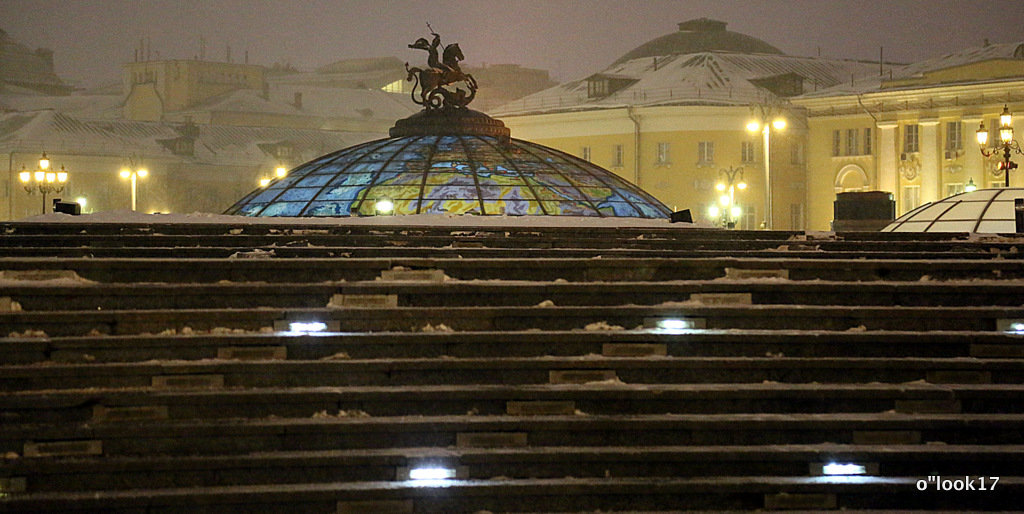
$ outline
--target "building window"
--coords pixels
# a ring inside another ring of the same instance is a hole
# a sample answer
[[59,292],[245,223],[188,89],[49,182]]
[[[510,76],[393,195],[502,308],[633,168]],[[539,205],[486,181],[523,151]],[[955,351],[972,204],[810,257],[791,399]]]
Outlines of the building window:
[[863,130],[864,138],[864,143],[863,155],[871,155],[873,150],[872,147],[872,128],[866,128]]
[[912,210],[920,205],[920,186],[916,185],[911,185],[909,186],[904,186],[902,193],[902,213],[904,214]]
[[619,144],[614,146],[613,150],[613,154],[612,167],[623,167],[623,145]]
[[989,136],[988,139],[988,146],[991,148],[1001,147],[999,135],[999,119],[994,119],[990,121],[988,131]]
[[953,152],[958,151],[962,149],[962,122],[949,122],[947,125],[946,150]]
[[756,146],[754,142],[745,141],[741,143],[741,159],[743,163],[753,163],[757,161],[757,157]]
[[846,156],[859,155],[859,146],[858,137],[859,131],[856,129],[847,129],[846,132]]
[[790,230],[802,230],[804,226],[804,205],[801,203],[790,204]]
[[702,141],[698,143],[698,164],[714,164],[714,142]]
[[790,147],[790,163],[795,165],[799,165],[804,164],[804,146],[802,142],[798,141],[794,141]]
[[946,183],[946,197],[947,197],[962,193],[964,192],[964,183]]
[[582,159],[588,162],[591,162],[591,147],[587,146],[583,146],[581,151],[581,155]]
[[832,156],[836,157],[840,155],[841,135],[839,130],[833,130],[832,145]]
[[757,219],[756,207],[753,205],[743,205],[741,216],[737,224],[741,230],[754,230],[760,228]]
[[601,98],[609,95],[609,81],[605,79],[594,79],[588,81],[588,98]]
[[904,153],[914,153],[919,152],[918,125],[914,124],[915,125],[906,125],[904,132]]
[[406,81],[404,80],[397,80],[388,84],[381,88],[384,92],[393,93],[403,93],[404,85]]
[[656,164],[670,164],[670,144],[666,142],[658,142],[657,147]]
[[1004,187],[1004,182],[1000,180],[1001,181],[990,181],[988,187],[991,189],[999,189]]

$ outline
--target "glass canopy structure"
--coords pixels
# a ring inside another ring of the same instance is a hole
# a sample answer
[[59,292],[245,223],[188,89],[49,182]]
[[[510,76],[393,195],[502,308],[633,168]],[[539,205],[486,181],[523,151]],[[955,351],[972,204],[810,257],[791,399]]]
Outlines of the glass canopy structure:
[[249,194],[227,210],[226,214],[253,216],[328,217],[383,214],[379,206],[389,203],[394,208],[385,213],[400,215],[433,213],[518,216],[523,215],[669,218],[671,211],[652,196],[609,171],[583,160],[551,148],[520,140],[476,134],[426,134],[395,137],[369,142],[325,155],[295,168],[285,176]]
[[882,230],[884,232],[962,232],[985,233],[1015,233],[1014,198],[1024,198],[1024,188],[1001,188],[980,190],[958,194],[941,200],[923,205],[903,215]]

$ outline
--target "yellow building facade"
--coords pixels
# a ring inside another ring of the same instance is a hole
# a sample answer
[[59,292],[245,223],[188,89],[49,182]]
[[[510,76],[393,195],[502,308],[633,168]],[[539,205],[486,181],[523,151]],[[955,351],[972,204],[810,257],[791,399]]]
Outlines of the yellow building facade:
[[[981,123],[994,135],[1004,106],[1015,113],[1015,132],[1021,134],[1024,111],[1024,43],[990,44],[908,65],[786,56],[766,43],[725,30],[724,22],[701,19],[680,23],[680,30],[634,49],[604,70],[505,105],[496,112],[513,131],[513,136],[551,146],[601,165],[636,183],[670,207],[691,210],[695,219],[724,226],[716,185],[741,175],[748,188],[733,193],[740,212],[735,227],[744,229],[831,230],[837,193],[856,191],[892,192],[898,214],[963,191],[965,187],[1003,187],[1004,177],[998,165],[1002,155],[982,156],[975,138]],[[763,123],[785,118],[786,129],[769,131],[770,159],[764,160],[764,135],[745,130],[751,119]],[[1011,186],[1024,186],[1024,178],[1011,176]]]
[[[679,31],[655,39],[631,51],[604,70],[581,80],[566,83],[502,106],[495,113],[511,128],[513,137],[534,141],[592,161],[635,183],[675,210],[689,209],[695,220],[715,225],[749,229],[803,230],[807,225],[807,125],[802,110],[789,103],[790,98],[831,87],[853,74],[877,73],[877,64],[842,60],[788,56],[763,41],[725,30],[725,22],[700,19],[679,23]],[[785,128],[769,128],[767,142],[760,128],[777,120],[785,120]],[[759,122],[755,131],[747,129],[752,120]]]
[[[969,184],[979,188],[1003,187],[1005,178],[998,166],[1002,154],[984,157],[976,141],[976,132],[983,123],[992,135],[1004,108],[1024,115],[1024,44],[1013,43],[972,48],[959,53],[902,67],[889,76],[877,77],[832,90],[795,98],[792,103],[805,109],[808,128],[807,153],[808,229],[829,229],[836,192],[877,190],[893,193],[897,216],[924,204],[962,192]],[[1010,186],[1024,186],[1024,179],[1011,173]],[[1020,134],[1022,126],[1019,115],[1014,122],[1016,134]]]
[[[733,202],[740,209],[733,221],[738,229],[758,229],[764,222],[765,177],[762,133],[752,133],[746,129],[752,114],[747,106],[710,107],[706,106],[639,106],[534,116],[511,116],[503,118],[515,137],[542,143],[593,162],[640,186],[674,210],[691,209],[694,218],[718,225],[727,214],[720,198],[729,191],[720,191],[715,187],[720,183],[728,185],[731,177],[734,187]],[[779,229],[803,226],[804,168],[802,150],[804,129],[790,121],[785,131],[772,132],[770,143],[773,204],[777,206],[773,213],[773,225]],[[711,207],[715,207],[720,213],[713,217]],[[741,181],[747,185],[742,190],[737,187]]]

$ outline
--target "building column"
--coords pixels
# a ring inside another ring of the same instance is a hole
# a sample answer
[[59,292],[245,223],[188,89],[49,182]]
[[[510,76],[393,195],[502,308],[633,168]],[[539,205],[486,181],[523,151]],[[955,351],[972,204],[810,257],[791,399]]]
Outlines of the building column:
[[919,119],[920,133],[921,181],[921,203],[935,202],[945,196],[940,192],[941,172],[941,162],[939,158],[940,145],[938,143],[938,119]]
[[897,152],[896,129],[898,125],[895,121],[890,122],[879,122],[877,126],[879,130],[878,135],[878,145],[876,161],[876,190],[891,192],[898,201],[899,196],[897,166]]
[[964,182],[965,185],[972,180],[978,189],[983,189],[988,187],[988,182],[985,177],[984,170],[984,157],[978,149],[976,141],[976,131],[983,118],[979,116],[975,117],[963,117],[961,121],[964,128],[964,169],[965,173]]

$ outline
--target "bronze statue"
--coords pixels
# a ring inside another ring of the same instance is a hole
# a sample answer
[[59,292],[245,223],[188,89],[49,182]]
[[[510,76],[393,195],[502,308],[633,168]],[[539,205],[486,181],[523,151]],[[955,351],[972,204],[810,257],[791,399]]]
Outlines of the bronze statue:
[[[407,80],[415,82],[411,95],[414,102],[428,109],[447,109],[464,108],[475,97],[477,86],[475,79],[461,70],[459,62],[465,58],[457,42],[445,46],[440,59],[438,57],[438,49],[441,45],[440,36],[428,25],[434,40],[428,42],[426,38],[420,38],[407,47],[428,51],[427,69],[411,67],[406,62]],[[457,82],[465,82],[469,93],[457,87],[454,92],[444,87]],[[417,88],[419,88],[419,98],[417,98]]]

